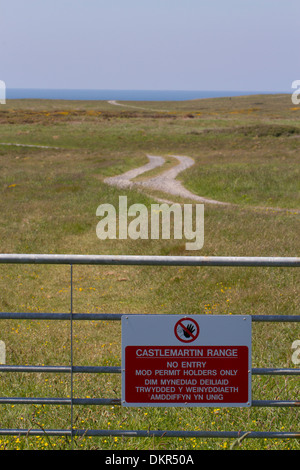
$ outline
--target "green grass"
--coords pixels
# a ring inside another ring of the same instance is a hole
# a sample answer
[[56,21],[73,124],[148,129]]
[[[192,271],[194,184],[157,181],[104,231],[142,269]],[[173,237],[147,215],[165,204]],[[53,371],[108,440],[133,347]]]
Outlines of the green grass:
[[260,206],[274,208],[278,207],[282,208],[299,209],[300,205],[300,175],[296,163],[288,165],[283,161],[274,161],[270,163],[262,164],[256,166],[252,164],[235,162],[235,163],[216,164],[199,166],[192,173],[191,178],[187,174],[185,179],[190,190],[197,194],[226,202],[242,205],[246,205]]
[[[297,256],[299,252],[299,214],[292,209],[299,209],[299,111],[291,106],[290,97],[282,95],[206,100],[178,103],[139,103],[150,111],[112,106],[104,102],[9,101],[0,108],[0,142],[47,145],[60,149],[46,149],[0,145],[0,229],[1,253],[147,254],[151,255],[288,256]],[[297,314],[299,303],[299,275],[296,269],[276,268],[179,268],[112,266],[75,266],[74,271],[73,302],[74,312],[156,313],[165,314]],[[138,202],[150,207],[154,195],[108,187],[103,181],[105,177],[118,174],[147,162],[147,154],[166,156],[166,167],[172,165],[172,155],[186,155],[194,158],[196,165],[179,176],[185,186],[199,195],[234,203],[225,207],[205,204],[205,239],[203,249],[198,253],[186,252],[184,240],[99,240],[96,235],[96,210],[99,204],[110,203],[117,207],[119,195],[128,195],[128,205]],[[295,408],[230,409],[226,408],[137,408],[84,406],[75,408],[74,427],[85,429],[145,429],[291,431],[299,430],[299,411]],[[0,265],[0,311],[70,312],[70,271],[64,266]],[[70,361],[70,325],[64,321],[1,320],[0,340],[5,340],[7,364],[25,364],[68,365]],[[74,323],[74,365],[121,365],[121,330],[119,322],[89,322]],[[300,337],[298,324],[262,324],[253,325],[253,367],[293,367],[291,344]],[[94,438],[75,438],[75,449],[229,449],[234,441],[228,439]],[[71,423],[69,406],[0,405],[0,428],[68,428]],[[0,373],[1,396],[67,396],[71,394],[69,374],[52,374]],[[73,384],[75,397],[119,397],[121,383],[119,374],[99,376],[76,373]],[[299,378],[253,376],[253,399],[299,399]],[[69,449],[72,443],[63,437],[0,437],[0,449]],[[245,440],[240,443],[240,449],[300,449],[297,440]]]

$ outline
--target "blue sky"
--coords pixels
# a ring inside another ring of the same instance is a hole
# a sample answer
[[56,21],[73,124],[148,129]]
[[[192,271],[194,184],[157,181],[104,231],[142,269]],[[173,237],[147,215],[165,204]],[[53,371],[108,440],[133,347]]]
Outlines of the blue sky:
[[2,0],[1,11],[0,48],[1,52],[0,79],[5,81],[7,88],[47,88],[189,90],[209,90],[290,91],[292,82],[300,78],[299,46],[300,42],[300,0],[6,0]]

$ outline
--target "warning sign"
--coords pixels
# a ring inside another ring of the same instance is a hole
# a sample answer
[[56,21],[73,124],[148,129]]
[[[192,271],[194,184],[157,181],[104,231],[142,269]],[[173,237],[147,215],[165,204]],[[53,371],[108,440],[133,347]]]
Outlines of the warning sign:
[[181,318],[175,325],[174,332],[175,330],[175,335],[177,339],[184,343],[189,343],[193,341],[198,337],[199,333],[199,326],[197,322],[193,319],[191,318]]
[[181,317],[177,315],[131,315],[122,317],[122,404],[128,406],[250,406],[251,396],[251,318],[246,316],[215,316],[199,315],[191,317]]

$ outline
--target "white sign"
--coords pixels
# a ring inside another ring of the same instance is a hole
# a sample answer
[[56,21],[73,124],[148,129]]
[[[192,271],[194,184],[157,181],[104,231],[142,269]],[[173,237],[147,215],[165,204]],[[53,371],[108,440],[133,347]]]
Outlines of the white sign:
[[186,316],[176,315],[123,315],[122,320],[122,405],[127,406],[231,406],[243,407],[251,405],[251,316],[201,315]]

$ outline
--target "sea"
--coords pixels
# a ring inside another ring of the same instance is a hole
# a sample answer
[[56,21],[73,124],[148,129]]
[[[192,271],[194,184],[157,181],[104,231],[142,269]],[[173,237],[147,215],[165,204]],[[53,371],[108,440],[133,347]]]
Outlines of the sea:
[[127,101],[183,101],[207,98],[228,97],[263,94],[269,94],[286,93],[284,92],[248,91],[202,91],[180,90],[104,90],[82,89],[24,89],[16,88],[12,89],[6,88],[6,99],[34,99],[57,100],[97,100],[106,101],[110,100]]

